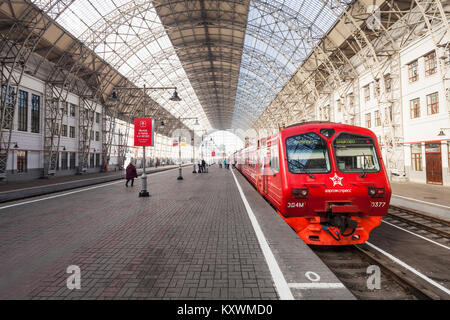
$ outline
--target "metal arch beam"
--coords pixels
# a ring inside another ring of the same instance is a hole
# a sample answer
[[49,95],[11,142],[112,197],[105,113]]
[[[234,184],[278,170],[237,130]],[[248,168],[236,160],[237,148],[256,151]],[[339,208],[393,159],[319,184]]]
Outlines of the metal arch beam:
[[[223,100],[218,97],[218,92],[224,92],[231,97],[235,97],[235,90],[237,83],[237,78],[226,77],[220,70],[216,70],[216,65],[213,61],[212,50],[217,50],[221,58],[228,56],[235,61],[233,65],[239,65],[241,56],[240,53],[232,52],[226,50],[219,44],[211,44],[209,40],[216,37],[222,40],[227,40],[231,39],[240,45],[242,50],[244,38],[244,29],[247,21],[248,5],[248,1],[241,2],[215,1],[210,1],[206,2],[202,0],[182,3],[173,1],[164,1],[162,6],[155,8],[163,24],[167,27],[173,26],[180,21],[187,21],[186,18],[189,18],[189,26],[192,26],[192,31],[184,33],[177,30],[169,30],[168,35],[175,47],[182,48],[186,48],[186,44],[192,40],[204,43],[207,53],[204,66],[204,74],[212,75],[213,85],[203,89],[192,81],[193,74],[190,70],[186,70],[186,73],[190,79],[193,86],[201,89],[196,89],[196,93],[200,100],[206,113],[215,114],[209,117],[212,122],[214,127],[221,128],[227,128],[231,123],[231,119],[225,110],[232,109],[233,104]],[[219,29],[210,24],[210,20],[219,16],[221,20],[234,20],[233,27],[228,24]],[[233,15],[223,17],[224,13],[219,10],[226,8],[232,8]],[[189,61],[189,57],[185,57],[181,56],[180,59],[183,64]],[[194,26],[191,21],[199,21]],[[224,88],[224,83],[228,84]]]
[[[325,65],[329,64],[331,68],[327,69],[329,70],[329,74],[334,74],[336,78],[339,82],[342,82],[342,80],[339,73],[337,71],[338,67],[337,69],[334,65],[334,62],[330,59],[329,59],[327,54],[323,54],[325,53],[323,52],[320,53],[326,57],[325,61]],[[315,47],[311,54],[313,55],[315,54],[317,58],[317,47],[320,51],[320,44]],[[343,9],[343,6],[339,4],[341,9],[342,10],[346,11],[344,7]],[[324,5],[329,5],[323,1]],[[267,110],[270,110],[270,106],[269,106]],[[312,74],[316,73],[313,70]],[[326,34],[324,38],[327,38]],[[332,8],[331,8],[332,10],[334,9]],[[337,16],[339,15],[337,14],[336,14]],[[308,36],[307,33],[306,36]],[[318,74],[321,75],[321,73]]]
[[[2,1],[0,7],[5,6],[7,7],[14,19],[6,35],[2,35],[2,43],[0,48],[0,52],[5,55],[2,59],[1,64],[1,84],[5,89],[5,94],[9,97],[1,99],[0,106],[0,179],[6,178],[7,165],[11,140],[14,118],[15,109],[18,93],[18,89],[21,84],[26,65],[47,30],[53,24],[52,20],[47,18],[44,14],[39,14],[29,7],[22,8],[16,6],[10,1]],[[55,1],[44,8],[43,12],[58,16],[63,13],[74,0],[67,0],[65,1]],[[24,25],[24,21],[28,21],[28,25]],[[10,92],[13,93],[11,98]]]
[[[292,16],[288,16],[284,11],[280,10],[275,10],[275,8],[262,2],[261,4],[261,8],[264,8],[264,4],[271,10],[272,14],[282,17],[284,19],[277,19],[277,21],[281,20],[286,22],[285,23],[289,28],[289,30],[293,30],[294,32],[299,34],[299,38],[308,43],[307,47],[316,49],[317,45],[318,39],[314,39],[311,34],[311,33],[303,31],[303,29],[297,25],[293,24],[292,21],[299,21]],[[326,58],[324,64],[330,73],[334,74],[338,82],[341,82],[340,75],[336,70],[337,68],[334,66],[335,62],[329,59],[328,55],[321,53]],[[278,112],[282,112],[286,113],[285,108],[279,109],[277,106]],[[312,53],[316,52],[313,49]],[[323,34],[323,31],[320,32]]]

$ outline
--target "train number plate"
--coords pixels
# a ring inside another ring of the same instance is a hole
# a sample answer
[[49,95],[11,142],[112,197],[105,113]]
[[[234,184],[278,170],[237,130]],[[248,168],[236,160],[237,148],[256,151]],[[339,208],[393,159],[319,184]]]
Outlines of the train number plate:
[[300,202],[288,202],[287,207],[290,208],[304,208],[305,204],[306,203]]
[[371,207],[376,208],[381,208],[386,206],[386,202],[371,202]]

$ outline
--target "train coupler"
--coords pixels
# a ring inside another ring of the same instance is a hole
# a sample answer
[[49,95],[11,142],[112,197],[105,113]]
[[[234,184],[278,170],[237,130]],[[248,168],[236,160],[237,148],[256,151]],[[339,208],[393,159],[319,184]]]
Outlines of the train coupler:
[[[350,216],[342,214],[332,214],[327,217],[327,221],[325,224],[327,227],[332,226],[330,227],[335,227],[339,229],[341,235],[346,237],[352,235],[355,231],[358,225],[358,221],[352,220]],[[351,229],[350,233],[345,233],[346,229]]]

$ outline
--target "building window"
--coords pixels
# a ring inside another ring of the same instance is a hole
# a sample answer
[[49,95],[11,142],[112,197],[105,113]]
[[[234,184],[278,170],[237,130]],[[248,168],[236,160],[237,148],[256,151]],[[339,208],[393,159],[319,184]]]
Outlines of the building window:
[[59,124],[57,123],[52,123],[52,127],[53,135],[59,135]]
[[100,123],[100,113],[97,112],[96,115],[96,123]]
[[94,159],[95,155],[96,154],[92,153],[90,155],[90,168],[93,168],[94,166]]
[[70,169],[75,169],[76,165],[76,153],[72,152],[70,154]]
[[370,85],[365,85],[367,86],[363,87],[364,91],[365,100],[366,102],[370,100]]
[[95,166],[98,167],[100,167],[100,156],[101,156],[100,154],[96,154],[95,162]]
[[[15,106],[13,105],[14,101],[15,92],[13,87],[10,86],[8,90],[9,94],[7,96],[6,93],[6,85],[2,85],[1,89],[1,101],[4,102],[6,98],[6,103],[5,107],[8,109],[10,109],[14,110]],[[10,129],[10,124],[8,121],[4,121],[3,124],[3,129]]]
[[354,96],[353,94],[349,94],[347,97],[348,105],[350,109],[354,107]]
[[21,90],[19,90],[18,99],[18,130],[21,131],[27,131],[28,129],[28,122],[27,124],[28,116],[28,92]]
[[39,133],[40,131],[40,96],[33,94],[32,95],[32,99],[31,118],[31,132],[35,133]]
[[378,78],[376,81],[375,79],[374,85],[374,89],[375,97],[379,97],[380,95],[380,82]]
[[409,77],[409,81],[410,83],[418,81],[418,62],[416,59],[415,61],[409,64],[408,67]]
[[371,128],[371,113],[367,113],[365,116],[366,120],[365,118],[366,126],[367,128]]
[[63,124],[61,130],[61,134],[62,136],[67,137],[67,125]]
[[75,138],[75,127],[71,126],[70,127],[70,138]]
[[427,111],[428,115],[430,115],[439,113],[439,103],[438,92],[436,92],[426,96],[427,107]]
[[448,166],[450,172],[450,141],[447,142],[448,158]]
[[436,55],[434,50],[433,52],[432,52],[425,56],[425,72],[426,76],[429,76],[436,73],[437,72],[437,68]]
[[417,171],[422,171],[422,146],[419,142],[419,144],[411,144],[411,164],[412,170]]
[[[14,92],[14,88],[10,86],[8,92],[9,90],[9,94],[8,94],[6,103],[8,104],[12,104],[13,102],[15,93]],[[2,85],[2,101],[5,101],[6,93],[6,85]]]
[[61,169],[63,170],[67,170],[68,168],[68,152],[62,152],[61,155]]
[[76,105],[71,103],[70,106],[70,115],[71,117],[75,117],[76,113]]
[[386,94],[387,93],[391,92],[392,88],[392,79],[390,74],[388,74],[384,76],[385,90]]
[[63,102],[64,104],[64,115],[68,115],[69,109],[69,103],[67,102]]
[[99,131],[96,131],[95,134],[95,141],[100,141],[100,135]]
[[17,171],[18,173],[27,172],[27,151],[17,151]]
[[410,100],[410,115],[411,119],[412,119],[420,117],[420,98],[415,98],[417,99]]
[[386,123],[392,122],[393,118],[392,110],[392,106],[388,106],[390,107],[385,107],[385,119]]
[[94,132],[92,129],[90,132],[90,140],[92,140],[93,142],[94,138]]
[[379,110],[377,110],[374,115],[375,117],[375,125],[376,127],[381,126],[381,115]]

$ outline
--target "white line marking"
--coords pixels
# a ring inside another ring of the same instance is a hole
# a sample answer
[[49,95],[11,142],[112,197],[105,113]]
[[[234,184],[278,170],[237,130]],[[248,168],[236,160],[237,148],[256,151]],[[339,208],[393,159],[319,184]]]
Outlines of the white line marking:
[[[120,183],[124,183],[122,182],[124,181],[121,180],[110,183],[101,183],[101,184],[83,189],[78,189],[74,191],[69,192],[52,196],[36,199],[13,204],[0,207],[0,211],[1,210],[13,207],[27,204],[42,201],[51,199],[65,196],[73,194],[90,190]],[[152,173],[151,174],[152,176],[166,172],[179,168],[173,168],[175,169],[171,169],[163,171]],[[64,192],[62,191],[55,191],[58,192]]]
[[368,242],[366,242],[366,244],[383,254],[396,263],[400,265],[426,281],[436,287],[443,291],[447,294],[450,295],[450,290],[433,280],[428,277],[402,261],[381,249],[374,245]]
[[446,249],[450,250],[450,247],[448,247],[444,245],[427,238],[417,234],[405,229],[388,222],[387,222],[383,220],[381,221],[383,222],[401,230],[416,236],[430,242],[434,244],[442,247]]
[[290,288],[297,289],[345,289],[345,286],[341,283],[289,283],[288,285]]
[[435,206],[437,206],[445,208],[450,209],[450,207],[448,206],[438,204],[424,201],[415,199],[413,198],[406,197],[393,194],[394,197],[397,197],[413,201],[418,202],[419,202],[432,205]]
[[51,196],[33,200],[26,201],[9,205],[1,207],[0,206],[0,210],[8,208],[27,204],[42,201],[60,197],[77,193],[90,190],[107,186],[123,182],[121,181],[116,181],[116,182],[105,184],[100,185],[84,189],[80,189],[75,191],[69,192],[62,194]]
[[292,293],[276,260],[271,250],[256,218],[251,208],[239,183],[233,171],[235,171],[231,170],[242,200],[246,209],[251,222],[255,232],[267,264],[279,295],[281,300],[294,300]]

